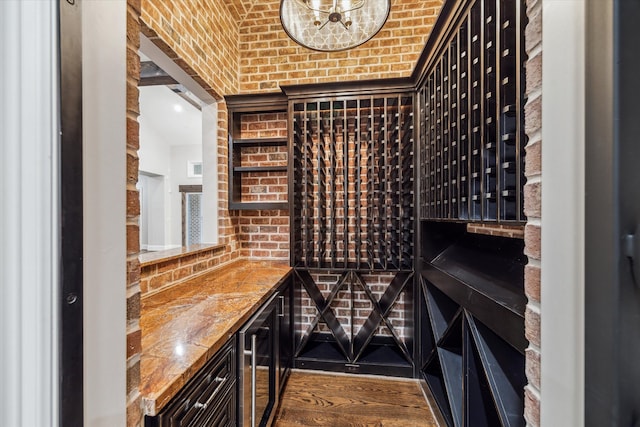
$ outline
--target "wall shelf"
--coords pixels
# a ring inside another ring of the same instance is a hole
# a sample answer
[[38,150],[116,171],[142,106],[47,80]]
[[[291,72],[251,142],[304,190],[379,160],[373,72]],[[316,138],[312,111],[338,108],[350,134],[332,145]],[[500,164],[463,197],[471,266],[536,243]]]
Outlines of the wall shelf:
[[274,210],[288,210],[288,187],[289,183],[288,162],[287,99],[282,94],[245,94],[225,96],[229,114],[229,209]]

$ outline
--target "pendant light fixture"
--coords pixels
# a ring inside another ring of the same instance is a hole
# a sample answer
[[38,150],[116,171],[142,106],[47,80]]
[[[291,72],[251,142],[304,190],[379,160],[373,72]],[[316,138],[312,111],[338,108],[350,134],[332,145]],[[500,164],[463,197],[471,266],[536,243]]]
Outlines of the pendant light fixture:
[[390,0],[281,0],[280,15],[282,25],[287,34],[298,44],[311,49],[321,51],[337,51],[349,49],[360,45],[371,39],[382,28],[388,17],[390,9]]

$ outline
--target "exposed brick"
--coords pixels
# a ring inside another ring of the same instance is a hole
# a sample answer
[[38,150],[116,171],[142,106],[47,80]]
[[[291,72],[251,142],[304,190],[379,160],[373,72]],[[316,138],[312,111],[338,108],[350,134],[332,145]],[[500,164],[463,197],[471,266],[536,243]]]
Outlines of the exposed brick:
[[537,131],[541,129],[542,110],[541,109],[542,95],[537,97],[529,100],[525,106],[525,131],[527,135],[533,135]]
[[541,230],[539,226],[530,224],[527,224],[525,228],[525,255],[532,258],[537,259],[541,259]]
[[[282,31],[274,31],[274,27],[279,30],[279,0],[266,0],[260,3],[260,8],[252,8],[241,23],[239,30],[240,79],[239,88],[240,92],[274,91],[279,84],[318,83],[344,79],[353,80],[406,76],[410,74],[426,40],[442,3],[440,0],[422,2],[418,5],[408,0],[395,0],[389,18],[384,28],[373,39],[359,47],[341,52],[312,52],[296,44]],[[276,65],[278,72],[271,72],[267,75],[265,65]]]
[[540,388],[540,371],[541,373],[540,363],[541,359],[538,351],[531,349],[527,349],[525,354],[526,356],[526,373],[530,384],[539,390]]
[[540,140],[530,143],[525,147],[526,151],[525,162],[525,175],[528,177],[536,175],[541,174],[541,150],[542,144]]
[[541,43],[542,39],[542,8],[538,8],[536,12],[532,15],[528,16],[529,20],[525,30],[525,48],[527,53],[531,52],[534,47]]
[[139,124],[137,120],[127,117],[127,145],[130,149],[135,150],[139,150]]
[[515,238],[522,239],[524,236],[524,230],[522,226],[512,226],[496,224],[481,224],[467,223],[467,232],[471,233],[488,235],[504,237],[511,238]]
[[139,90],[137,86],[133,84],[128,83],[126,87],[126,100],[127,110],[131,113],[135,114],[139,114]]
[[140,292],[136,292],[135,294],[127,298],[127,320],[131,321],[136,320],[140,318],[140,313],[141,305],[140,296]]
[[530,88],[542,88],[542,53],[537,53],[536,55],[529,58],[526,62],[526,86]]
[[528,426],[533,427],[538,427],[540,424],[540,402],[539,400],[528,387],[525,390],[525,408],[524,413],[526,421]]
[[139,160],[136,154],[127,151],[127,183],[135,185],[138,179],[138,170]]
[[132,255],[138,253],[140,250],[139,225],[128,224],[126,228],[127,250],[127,255]]
[[164,287],[172,281],[172,271],[167,272],[156,276],[151,277],[149,280],[149,290],[156,290],[160,289]]
[[525,336],[529,341],[531,343],[539,347],[540,347],[540,315],[536,312],[527,307],[525,314]]
[[541,270],[538,266],[527,265],[525,268],[525,293],[530,301],[534,301],[541,302],[541,290],[540,286],[541,274]]
[[141,331],[142,330],[138,329],[134,331],[127,334],[127,359],[128,359],[137,354],[141,353]]
[[127,190],[127,216],[136,216],[140,215],[140,203],[139,192],[136,190]]
[[139,360],[127,369],[127,379],[126,381],[127,395],[130,394],[133,389],[138,389],[140,382],[140,362]]
[[128,277],[127,284],[129,286],[136,284],[140,281],[140,271],[141,273],[140,263],[137,257],[132,259],[128,260],[127,265],[127,273]]
[[539,218],[541,215],[541,185],[539,181],[534,183],[529,183],[525,184],[524,189],[524,210],[527,217],[532,217]]

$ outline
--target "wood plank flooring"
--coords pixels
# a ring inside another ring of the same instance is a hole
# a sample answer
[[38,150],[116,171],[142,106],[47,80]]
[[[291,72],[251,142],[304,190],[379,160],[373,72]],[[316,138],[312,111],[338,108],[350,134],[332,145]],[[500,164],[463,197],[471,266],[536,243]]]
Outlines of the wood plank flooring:
[[285,388],[273,427],[312,427],[316,426],[339,427],[440,427],[424,397],[417,381],[391,379],[379,377],[324,373],[305,371],[293,371]]

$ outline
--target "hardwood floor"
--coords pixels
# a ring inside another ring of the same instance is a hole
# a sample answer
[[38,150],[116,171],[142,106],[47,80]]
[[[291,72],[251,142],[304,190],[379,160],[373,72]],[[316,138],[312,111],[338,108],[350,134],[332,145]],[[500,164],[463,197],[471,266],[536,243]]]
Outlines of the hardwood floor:
[[314,426],[341,427],[438,427],[439,425],[423,395],[419,385],[416,381],[390,379],[379,377],[333,374],[303,371],[293,371],[285,388],[273,427]]

